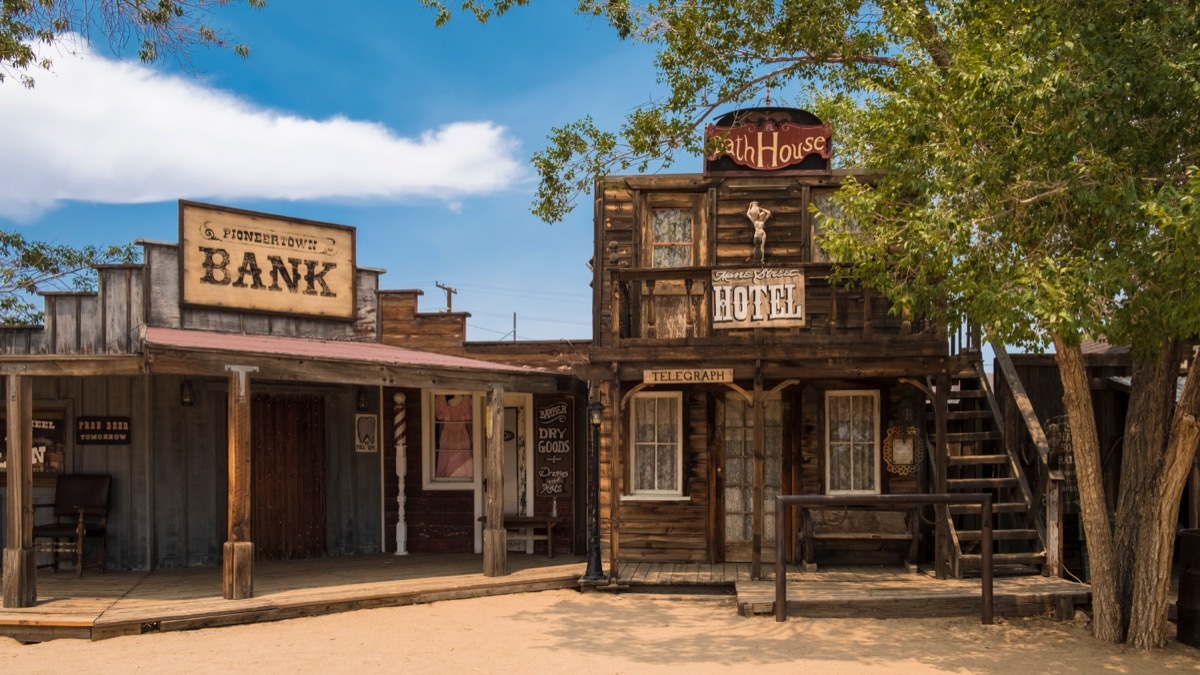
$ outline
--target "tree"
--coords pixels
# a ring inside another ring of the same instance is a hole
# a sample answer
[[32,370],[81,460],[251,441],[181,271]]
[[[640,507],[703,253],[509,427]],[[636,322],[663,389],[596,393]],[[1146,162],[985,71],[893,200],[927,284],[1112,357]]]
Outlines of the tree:
[[42,312],[31,302],[31,295],[45,289],[83,291],[94,290],[96,277],[94,265],[138,262],[138,250],[133,245],[100,247],[90,246],[74,247],[27,240],[18,233],[0,231],[0,325],[28,325],[40,323],[43,318]]
[[51,69],[53,60],[37,54],[36,44],[52,45],[70,33],[78,33],[86,38],[95,33],[103,34],[115,47],[122,48],[131,41],[137,46],[139,58],[144,62],[154,62],[166,54],[186,62],[188,49],[195,45],[207,45],[230,49],[244,58],[250,52],[245,44],[230,43],[228,35],[205,22],[217,7],[244,3],[253,8],[265,7],[266,0],[0,0],[0,83],[14,74],[25,87],[34,86],[34,78],[28,73],[33,68]]
[[[1165,642],[1167,587],[1179,500],[1200,436],[1200,381],[1191,368],[1179,403],[1174,403],[1181,340],[1200,334],[1200,211],[1200,79],[1200,6],[1174,0],[956,1],[875,0],[649,0],[639,7],[627,0],[578,0],[577,12],[605,18],[622,37],[658,45],[656,66],[668,96],[633,111],[618,132],[597,129],[588,118],[553,129],[550,146],[533,157],[541,179],[534,211],[549,222],[560,220],[599,175],[669,163],[676,154],[704,152],[698,129],[715,110],[757,100],[767,86],[775,97],[791,95],[836,124],[840,148],[884,176],[874,185],[849,184],[839,192],[824,247],[842,261],[844,277],[881,290],[898,306],[930,313],[955,326],[969,319],[986,327],[992,340],[1037,349],[1053,344],[1065,393],[1093,575],[1094,635],[1103,640],[1150,648]],[[1101,478],[1100,456],[1080,343],[1088,335],[1134,346],[1135,368],[1117,512],[1110,515]],[[529,0],[465,0],[461,6],[484,22]],[[438,0],[420,0],[446,22],[452,12]]]

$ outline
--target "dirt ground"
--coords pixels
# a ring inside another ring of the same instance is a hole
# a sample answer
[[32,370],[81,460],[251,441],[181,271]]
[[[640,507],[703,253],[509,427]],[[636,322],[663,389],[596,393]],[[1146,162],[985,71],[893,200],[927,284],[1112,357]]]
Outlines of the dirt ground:
[[0,672],[15,673],[274,673],[319,672],[644,673],[807,672],[830,673],[1119,673],[1200,672],[1200,650],[1172,640],[1165,649],[1146,652],[1100,643],[1089,636],[1083,615],[1075,622],[1057,622],[1044,618],[1002,620],[985,627],[975,618],[888,619],[794,619],[777,624],[772,617],[742,618],[735,613],[732,597],[581,594],[571,591],[552,591],[337,614],[263,624],[118,638],[99,642],[60,640],[28,646],[0,637]]

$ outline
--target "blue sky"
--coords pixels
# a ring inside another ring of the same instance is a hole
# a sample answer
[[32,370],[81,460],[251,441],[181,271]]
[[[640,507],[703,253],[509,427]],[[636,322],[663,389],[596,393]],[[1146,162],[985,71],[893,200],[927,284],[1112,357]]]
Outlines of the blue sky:
[[[616,128],[625,114],[657,92],[649,49],[619,41],[604,23],[574,14],[572,1],[544,0],[483,25],[462,15],[440,30],[416,0],[344,5],[349,12],[315,0],[276,0],[259,12],[237,7],[217,11],[213,21],[252,49],[248,60],[214,48],[195,51],[191,70],[169,60],[151,67],[114,57],[114,48],[102,38],[76,54],[56,53],[53,73],[36,72],[37,87],[27,91],[9,79],[0,88],[0,163],[7,178],[0,182],[0,228],[19,230],[28,237],[78,245],[178,240],[177,200],[183,198],[357,227],[358,265],[386,269],[383,288],[422,288],[422,310],[442,310],[446,299],[434,282],[455,286],[454,309],[469,312],[469,340],[509,339],[516,311],[518,339],[590,338],[591,203],[586,198],[566,222],[548,226],[528,212],[537,183],[528,158],[543,146],[550,128],[591,114],[601,126]],[[699,171],[699,158],[673,166],[675,171]]]

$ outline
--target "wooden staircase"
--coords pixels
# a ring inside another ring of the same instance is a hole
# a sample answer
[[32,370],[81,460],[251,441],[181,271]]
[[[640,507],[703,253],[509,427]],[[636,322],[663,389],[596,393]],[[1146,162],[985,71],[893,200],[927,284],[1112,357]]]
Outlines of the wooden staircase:
[[[1032,492],[1016,457],[1006,450],[1002,430],[1002,419],[980,359],[974,359],[974,368],[951,378],[948,390],[946,493],[990,493],[993,497],[993,569],[996,574],[1042,574],[1047,558],[1044,538],[1031,514],[1040,503]],[[957,505],[949,507],[950,569],[956,578],[979,574],[982,566],[981,505]],[[935,429],[929,429],[929,438],[935,438]],[[936,419],[931,409],[929,419]]]

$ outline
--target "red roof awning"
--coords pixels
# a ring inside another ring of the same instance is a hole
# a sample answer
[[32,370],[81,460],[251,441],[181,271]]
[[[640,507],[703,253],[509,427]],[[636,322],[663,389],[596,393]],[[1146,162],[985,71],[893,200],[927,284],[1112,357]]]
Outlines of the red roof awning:
[[278,357],[319,361],[383,366],[414,367],[466,373],[515,375],[524,374],[544,376],[550,374],[530,368],[501,364],[461,357],[421,351],[377,343],[238,334],[150,327],[145,330],[143,344],[148,352],[158,348],[189,351],[218,352],[241,356]]

